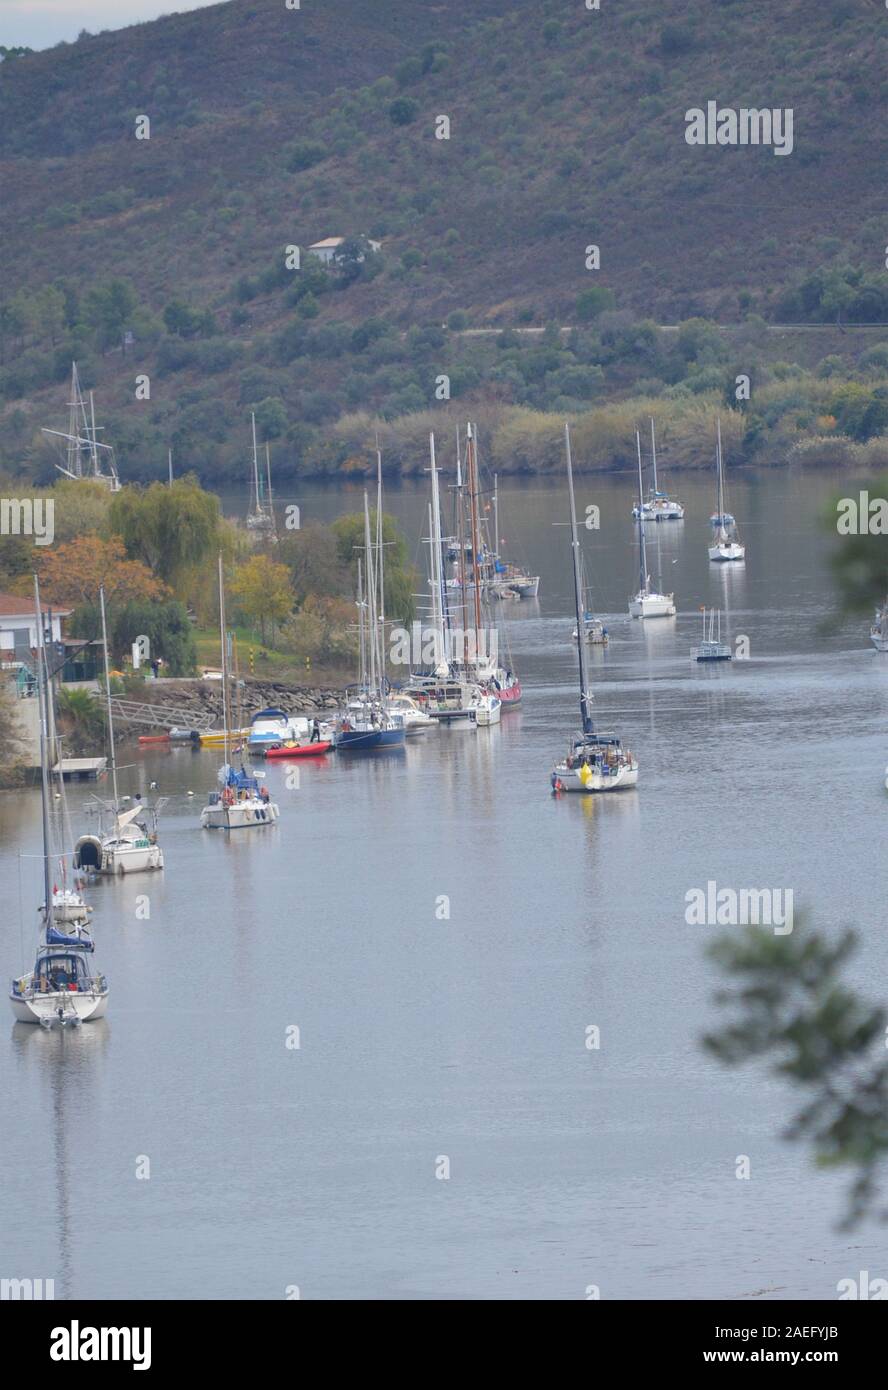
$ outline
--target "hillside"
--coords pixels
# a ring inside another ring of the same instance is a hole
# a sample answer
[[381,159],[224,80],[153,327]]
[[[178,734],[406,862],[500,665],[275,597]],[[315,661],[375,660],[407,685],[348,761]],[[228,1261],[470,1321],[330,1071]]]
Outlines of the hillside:
[[[883,9],[875,3],[750,0],[605,0],[599,13],[552,0],[334,1],[287,11],[280,0],[235,0],[15,59],[0,66],[0,221],[5,271],[0,310],[0,401],[6,405],[0,464],[46,475],[50,458],[35,429],[61,420],[72,354],[97,392],[130,478],[162,472],[167,445],[210,480],[242,466],[249,408],[265,404],[262,427],[284,471],[341,467],[343,451],[325,452],[323,438],[342,415],[369,409],[391,419],[435,406],[435,378],[446,371],[454,399],[565,409],[680,378],[668,355],[609,351],[592,331],[569,354],[540,363],[510,362],[493,342],[457,336],[464,327],[592,323],[601,309],[671,325],[700,315],[730,325],[758,316],[770,321],[888,321],[879,113],[886,94]],[[713,99],[726,106],[792,107],[795,149],[690,147],[685,140],[685,111]],[[379,239],[382,253],[333,276],[306,269],[305,246],[330,235]],[[132,400],[136,372],[152,377],[151,401]],[[283,265],[287,245],[303,247],[303,271]],[[590,242],[602,248],[599,272],[583,265]],[[139,115],[151,117],[151,139],[134,138]],[[450,139],[435,139],[436,117],[450,118]],[[126,361],[119,346],[124,329],[136,337]]]

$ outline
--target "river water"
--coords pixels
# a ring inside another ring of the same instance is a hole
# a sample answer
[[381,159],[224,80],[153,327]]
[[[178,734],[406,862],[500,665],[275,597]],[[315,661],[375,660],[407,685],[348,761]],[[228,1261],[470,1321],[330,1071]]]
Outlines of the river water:
[[[510,554],[542,575],[540,599],[506,605],[511,652],[527,695],[494,730],[436,732],[391,756],[312,763],[289,788],[284,767],[267,770],[283,815],[276,828],[228,838],[198,829],[199,808],[220,761],[218,752],[122,750],[125,789],[163,793],[165,872],[99,883],[92,892],[99,962],[112,984],[108,1019],[68,1034],[8,1023],[0,1032],[2,1277],[55,1278],[56,1298],[285,1298],[446,1299],[583,1299],[594,1284],[604,1298],[834,1298],[840,1278],[888,1275],[884,1228],[838,1232],[845,1178],[815,1171],[806,1151],[779,1138],[799,1101],[756,1065],[728,1072],[700,1051],[718,977],[703,951],[715,928],[685,924],[685,893],[714,879],[719,886],[794,889],[795,910],[827,930],[852,923],[863,938],[853,974],[870,995],[888,997],[884,828],[888,660],[869,648],[867,616],[827,627],[834,603],[819,518],[833,490],[826,477],[735,476],[730,497],[748,547],[745,567],[721,570],[707,562],[709,480],[676,478],[687,520],[654,528],[648,563],[676,593],[679,617],[644,626],[625,615],[637,574],[629,478],[578,479],[578,508],[601,507],[601,530],[583,533],[596,606],[609,622],[610,648],[591,652],[597,715],[639,754],[639,789],[606,798],[551,797],[549,769],[578,720],[565,491],[555,480],[502,489],[500,530]],[[7,978],[32,957],[39,877],[39,797],[31,793],[0,795],[0,957]],[[751,659],[712,669],[690,662],[703,603],[721,606],[729,638],[748,637]],[[304,520],[357,509],[361,494],[309,489],[299,500]],[[426,500],[420,487],[389,492],[387,504],[418,538]],[[70,802],[79,822],[89,789],[73,788]],[[749,1180],[735,1177],[738,1155],[750,1159]],[[586,1048],[589,1026],[600,1029],[600,1048]]]

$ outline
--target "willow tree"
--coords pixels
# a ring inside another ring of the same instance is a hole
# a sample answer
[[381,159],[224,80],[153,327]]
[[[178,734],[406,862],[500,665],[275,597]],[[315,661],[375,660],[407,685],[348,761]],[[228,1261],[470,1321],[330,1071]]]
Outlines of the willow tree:
[[109,510],[108,524],[111,531],[120,536],[130,557],[141,561],[181,596],[190,572],[206,563],[219,547],[221,515],[219,500],[214,494],[204,491],[195,477],[188,475],[173,482],[171,486],[157,482],[145,488],[127,486],[114,497]]
[[[409,563],[407,544],[395,518],[383,512],[382,524],[385,614],[386,618],[408,627],[415,615],[415,595],[419,581],[413,568]],[[351,514],[336,519],[331,528],[335,538],[340,562],[348,567],[352,575],[352,589],[356,588],[357,560],[363,557],[365,542],[365,520],[363,514]],[[375,545],[376,529],[376,510],[370,512],[370,529]]]

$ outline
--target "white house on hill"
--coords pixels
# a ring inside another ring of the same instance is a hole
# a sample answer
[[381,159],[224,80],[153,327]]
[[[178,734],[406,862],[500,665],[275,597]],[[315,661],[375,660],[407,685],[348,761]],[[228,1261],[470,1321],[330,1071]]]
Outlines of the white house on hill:
[[[309,246],[308,253],[315,256],[325,264],[330,264],[339,250],[346,242],[346,238],[339,236],[324,239]],[[380,251],[381,243],[368,238],[367,243],[375,253]]]

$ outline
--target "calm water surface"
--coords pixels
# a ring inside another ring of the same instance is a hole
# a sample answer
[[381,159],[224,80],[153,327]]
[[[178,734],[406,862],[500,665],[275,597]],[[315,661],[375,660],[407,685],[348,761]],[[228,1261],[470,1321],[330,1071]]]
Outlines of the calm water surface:
[[[579,479],[577,506],[600,505],[603,528],[584,537],[597,606],[610,625],[611,647],[592,653],[598,721],[619,731],[641,760],[639,789],[603,799],[552,798],[547,775],[577,719],[565,494],[549,483],[502,488],[500,529],[512,555],[543,575],[540,600],[506,606],[513,659],[527,688],[524,705],[491,731],[439,731],[397,755],[301,767],[299,789],[287,789],[285,768],[267,770],[283,819],[269,832],[226,838],[197,828],[202,795],[214,782],[218,752],[123,750],[126,790],[146,792],[152,778],[170,799],[162,825],[166,871],[98,884],[92,894],[100,963],[112,982],[108,1020],[67,1035],[6,1023],[0,1030],[2,1276],[55,1277],[57,1298],[279,1298],[294,1284],[305,1298],[582,1299],[591,1283],[607,1298],[834,1298],[839,1278],[888,1274],[888,1242],[878,1227],[837,1234],[844,1181],[815,1172],[804,1151],[779,1140],[793,1097],[755,1068],[728,1073],[700,1052],[716,979],[703,951],[712,929],[684,924],[685,892],[698,885],[793,888],[798,906],[826,929],[855,923],[863,938],[855,975],[875,997],[888,997],[884,828],[888,659],[871,651],[866,618],[826,627],[834,603],[817,518],[832,490],[826,478],[736,477],[730,498],[749,550],[745,568],[718,569],[707,561],[709,482],[675,478],[688,518],[653,530],[649,565],[677,595],[679,617],[643,626],[625,615],[636,576],[629,479]],[[0,796],[0,959],[7,978],[32,956],[39,879],[39,796]],[[712,670],[689,661],[704,602],[723,608],[729,636],[748,635],[752,659]],[[361,494],[317,490],[298,497],[304,520],[357,509]],[[388,494],[414,542],[427,504],[421,487]],[[735,1179],[737,1155],[750,1156],[751,1180]],[[584,1047],[588,1024],[601,1028],[600,1051]],[[286,1048],[288,1026],[300,1028],[301,1048]],[[440,1155],[450,1159],[450,1180],[435,1178]],[[150,1159],[150,1181],[136,1179],[140,1155]],[[86,790],[70,796],[79,823]],[[151,918],[136,916],[147,893]]]

